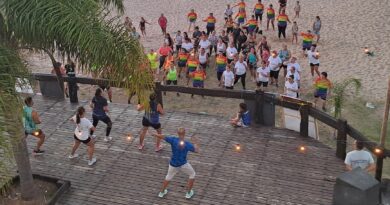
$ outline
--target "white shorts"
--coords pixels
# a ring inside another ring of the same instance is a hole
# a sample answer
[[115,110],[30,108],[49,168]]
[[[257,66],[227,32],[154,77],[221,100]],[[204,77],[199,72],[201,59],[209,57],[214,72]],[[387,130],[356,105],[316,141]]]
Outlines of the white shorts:
[[165,180],[170,181],[180,170],[187,174],[187,176],[188,174],[190,179],[194,179],[196,174],[192,166],[188,163],[185,164],[179,167],[174,167],[170,165],[169,164],[168,172],[166,176]]

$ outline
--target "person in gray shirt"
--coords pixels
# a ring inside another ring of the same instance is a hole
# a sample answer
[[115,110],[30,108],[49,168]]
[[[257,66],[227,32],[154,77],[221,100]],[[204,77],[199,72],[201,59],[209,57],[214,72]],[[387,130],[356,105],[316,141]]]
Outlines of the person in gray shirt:
[[355,150],[349,152],[346,156],[345,163],[347,171],[350,171],[358,167],[368,172],[372,172],[375,171],[375,166],[373,158],[370,152],[363,150],[364,146],[362,142],[360,141],[356,141],[354,142]]
[[319,16],[316,16],[316,19],[314,23],[313,24],[313,31],[316,36],[317,36],[317,40],[316,42],[318,43],[320,39],[320,32],[322,24]]

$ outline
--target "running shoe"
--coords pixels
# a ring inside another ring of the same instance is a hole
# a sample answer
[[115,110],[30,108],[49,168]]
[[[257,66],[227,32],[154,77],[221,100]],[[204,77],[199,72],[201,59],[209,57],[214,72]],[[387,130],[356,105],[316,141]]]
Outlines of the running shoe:
[[105,142],[108,142],[112,140],[112,137],[107,137],[107,135],[104,139]]
[[158,197],[163,198],[168,192],[167,188],[166,190],[165,188],[164,192],[159,192]]
[[191,199],[194,194],[194,192],[191,188],[191,191],[187,192],[185,196],[186,199]]
[[97,159],[94,157],[93,156],[92,160],[88,160],[88,165],[91,166],[96,163]]
[[145,145],[144,144],[140,145],[142,144],[138,145],[138,149],[141,150],[143,149]]
[[71,154],[67,157],[70,159],[71,159],[79,157],[79,153],[78,155],[77,153],[73,155]]
[[164,147],[160,144],[159,146],[155,148],[155,151],[158,152],[162,150],[163,148]]

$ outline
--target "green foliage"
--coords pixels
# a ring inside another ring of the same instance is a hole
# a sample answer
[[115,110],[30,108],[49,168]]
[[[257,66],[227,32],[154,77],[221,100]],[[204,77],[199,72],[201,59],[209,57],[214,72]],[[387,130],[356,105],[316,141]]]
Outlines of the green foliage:
[[349,86],[353,85],[355,89],[355,93],[356,93],[360,90],[361,86],[361,82],[359,79],[351,78],[346,80],[341,83],[335,83],[333,90],[333,94],[332,99],[335,108],[334,115],[335,118],[340,118],[341,116],[341,114],[342,108],[345,102],[346,92],[349,87]]

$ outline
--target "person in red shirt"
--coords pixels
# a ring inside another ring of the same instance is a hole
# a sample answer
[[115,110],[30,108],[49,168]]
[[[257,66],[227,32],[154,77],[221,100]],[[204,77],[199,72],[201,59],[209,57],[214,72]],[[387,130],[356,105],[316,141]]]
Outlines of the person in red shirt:
[[190,32],[192,26],[195,27],[195,25],[197,18],[197,14],[194,9],[190,9],[192,10],[187,14],[187,18],[189,22],[189,25],[188,32]]
[[158,20],[158,24],[160,25],[162,32],[165,37],[166,34],[167,22],[167,18],[163,15],[165,14],[161,14],[161,15]]
[[158,53],[160,57],[159,60],[160,64],[159,65],[159,70],[160,68],[160,71],[163,66],[165,62],[166,57],[172,52],[172,48],[166,43],[164,43],[162,47],[159,48]]
[[216,19],[213,15],[213,13],[210,13],[208,17],[202,21],[207,22],[206,28],[207,32],[207,36],[208,35],[214,31],[215,29]]

